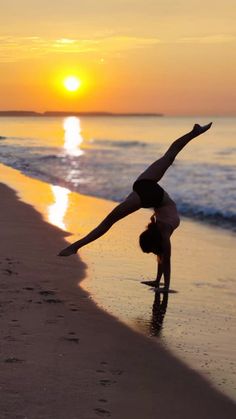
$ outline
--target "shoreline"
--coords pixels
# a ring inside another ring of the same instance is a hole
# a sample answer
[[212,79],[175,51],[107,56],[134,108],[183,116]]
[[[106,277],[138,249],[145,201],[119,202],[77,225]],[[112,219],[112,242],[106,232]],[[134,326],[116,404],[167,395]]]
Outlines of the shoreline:
[[[164,305],[155,299],[153,291],[140,283],[143,279],[151,279],[155,273],[156,260],[141,253],[137,244],[137,238],[141,228],[146,224],[149,212],[145,211],[131,216],[114,226],[102,239],[95,242],[90,246],[81,249],[80,255],[87,265],[86,275],[80,284],[83,289],[89,292],[96,305],[132,329],[160,343],[191,368],[200,373],[220,391],[234,399],[235,373],[232,366],[235,360],[233,337],[233,323],[235,316],[234,299],[234,267],[233,250],[236,241],[233,234],[227,235],[220,229],[215,229],[201,225],[199,223],[183,220],[173,239],[173,278],[171,286],[175,293],[169,295],[168,309],[163,313]],[[16,191],[21,200],[29,204],[39,212],[45,221],[67,231],[63,233],[69,244],[92,228],[114,207],[115,203],[71,192],[67,189],[52,185],[30,178],[11,168],[0,164],[0,169],[7,184]],[[72,258],[63,258],[63,264],[70,269]],[[222,257],[230,268],[222,271]],[[224,306],[224,315],[220,309]]]
[[88,295],[76,283],[84,277],[85,266],[77,257],[70,260],[69,264],[56,257],[57,250],[65,245],[66,233],[46,223],[32,207],[19,201],[14,192],[4,185],[0,185],[2,199],[1,218],[2,237],[1,246],[1,327],[3,331],[2,366],[1,384],[2,394],[0,405],[3,418],[22,417],[47,418],[54,417],[71,419],[78,415],[84,419],[96,418],[100,415],[119,419],[134,416],[138,418],[154,418],[161,415],[167,419],[173,417],[190,418],[220,418],[223,414],[230,418],[235,416],[235,406],[232,401],[211,387],[207,381],[178,360],[159,344],[146,337],[136,333],[97,307]]

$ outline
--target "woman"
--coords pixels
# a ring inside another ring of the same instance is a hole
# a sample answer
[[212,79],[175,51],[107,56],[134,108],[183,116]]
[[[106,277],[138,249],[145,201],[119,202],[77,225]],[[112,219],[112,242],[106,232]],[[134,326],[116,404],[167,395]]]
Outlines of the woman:
[[[60,252],[58,256],[69,256],[76,253],[80,248],[97,239],[108,231],[114,223],[141,208],[153,208],[154,212],[146,229],[140,236],[139,240],[141,249],[146,253],[154,253],[157,257],[158,263],[157,276],[155,281],[145,282],[149,285],[155,286],[159,291],[168,292],[170,283],[170,276],[171,266],[170,262],[171,256],[171,245],[170,238],[174,230],[178,227],[180,222],[179,217],[175,203],[158,183],[166,171],[172,164],[178,153],[194,138],[208,130],[213,123],[209,123],[208,125],[202,126],[195,124],[193,128],[189,133],[174,141],[167,151],[163,156],[148,167],[137,179],[133,185],[133,190],[123,202],[116,206],[100,224],[87,235]],[[164,276],[164,288],[161,290],[159,286],[162,275]]]

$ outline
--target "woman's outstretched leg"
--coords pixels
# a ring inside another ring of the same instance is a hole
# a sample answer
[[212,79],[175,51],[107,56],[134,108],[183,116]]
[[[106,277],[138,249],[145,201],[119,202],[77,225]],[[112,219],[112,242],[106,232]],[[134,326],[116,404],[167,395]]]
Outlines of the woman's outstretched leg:
[[163,176],[166,171],[172,164],[179,152],[194,138],[200,135],[206,131],[211,127],[212,123],[208,124],[209,125],[202,126],[195,124],[192,130],[188,133],[173,142],[169,148],[164,155],[149,166],[136,180],[145,179],[150,179],[154,180],[158,182]]

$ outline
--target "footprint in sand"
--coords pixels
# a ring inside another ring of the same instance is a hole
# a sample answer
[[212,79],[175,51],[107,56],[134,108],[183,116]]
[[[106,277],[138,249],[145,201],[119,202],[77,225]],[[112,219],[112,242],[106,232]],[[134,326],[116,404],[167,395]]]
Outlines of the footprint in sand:
[[51,295],[55,295],[55,292],[53,291],[47,290],[43,290],[39,292],[39,294],[44,296]]
[[21,263],[17,260],[12,259],[7,257],[7,258],[4,259],[9,263],[7,264],[17,264]]
[[[3,269],[3,273],[5,273],[7,275],[18,275],[18,272],[15,271],[10,268],[12,267],[8,265],[13,265],[14,267],[14,265],[19,263],[19,262],[9,258],[5,258],[5,263],[10,267]],[[1,261],[0,263],[2,263]]]
[[53,298],[49,298],[51,299],[47,299],[43,300],[44,302],[49,303],[55,304],[62,303],[63,303],[63,301],[59,299]]
[[116,382],[115,380],[103,379],[99,381],[100,385],[105,386],[103,387],[109,386],[116,383]]
[[3,268],[3,272],[8,275],[18,275],[18,272],[15,272],[8,268],[4,269]]
[[[124,371],[120,369],[110,369],[107,371],[113,375],[119,376],[123,374]],[[100,364],[104,367],[108,365],[109,364],[105,361],[101,361]],[[107,372],[106,371],[102,369],[99,369],[95,371],[101,373],[103,372]]]
[[69,342],[73,342],[77,344],[79,343],[79,338],[75,337],[64,337],[63,340],[65,340]]
[[123,374],[123,371],[119,369],[112,369],[114,370],[110,370],[110,372],[112,375],[116,375],[117,376],[118,375],[119,376]]
[[109,417],[111,416],[111,413],[107,410],[100,408],[95,408],[94,410],[95,412],[98,416]]
[[3,362],[8,363],[23,363],[24,361],[25,360],[14,357],[10,357],[4,360],[6,361]]
[[[61,299],[57,298],[47,298],[43,300],[43,302],[54,304],[59,304],[64,302]],[[54,291],[50,290],[41,290],[43,291],[39,291],[39,294],[45,297],[52,296],[54,296],[56,293]]]

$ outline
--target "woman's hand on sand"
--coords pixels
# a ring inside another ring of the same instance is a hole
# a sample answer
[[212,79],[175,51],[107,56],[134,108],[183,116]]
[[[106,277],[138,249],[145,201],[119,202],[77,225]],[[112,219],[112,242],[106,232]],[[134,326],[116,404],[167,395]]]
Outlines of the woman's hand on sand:
[[77,253],[78,249],[78,246],[76,246],[73,244],[69,246],[61,251],[58,255],[59,256],[69,256]]
[[200,124],[195,124],[193,128],[192,132],[197,136],[205,132],[210,129],[210,128],[212,124],[212,122],[206,125],[202,126],[198,125]]

